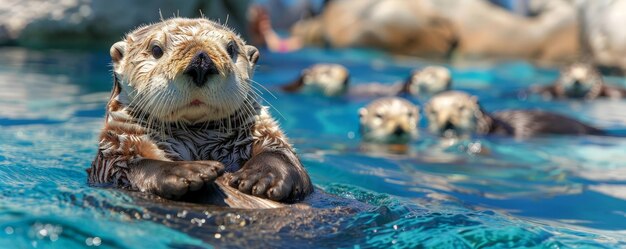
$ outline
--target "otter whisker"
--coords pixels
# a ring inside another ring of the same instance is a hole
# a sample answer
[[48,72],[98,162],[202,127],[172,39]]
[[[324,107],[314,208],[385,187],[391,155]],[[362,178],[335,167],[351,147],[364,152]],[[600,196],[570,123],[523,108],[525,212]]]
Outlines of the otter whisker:
[[[251,100],[245,96],[244,101],[244,102],[241,108],[242,112],[243,110],[243,115],[238,115],[238,120],[240,124],[243,124],[245,120],[249,117],[254,115],[253,113]],[[240,92],[241,95],[245,94]]]
[[263,104],[267,104],[268,105],[273,109],[285,120],[287,120],[287,118],[276,108],[268,101],[263,97],[259,94],[254,91],[250,91],[250,93],[255,94],[253,95],[259,98],[263,101]]
[[164,137],[165,135],[164,133],[163,120],[159,118],[159,117],[162,112],[165,105],[164,104],[164,100],[163,102],[164,97],[169,95],[169,90],[159,92],[155,97],[151,98],[150,106],[152,107],[150,111],[150,113],[153,115],[149,115],[149,124],[151,129],[154,129],[154,124],[158,122],[158,125],[156,131],[160,136]]
[[248,91],[242,90],[240,89],[237,93],[244,101],[239,109],[242,110],[244,115],[240,115],[238,116],[240,124],[244,122],[243,117],[248,117],[254,115],[254,110],[252,110],[252,106],[253,104],[251,99],[248,93]]
[[[171,94],[171,90],[170,89],[166,89],[165,93],[160,96],[159,95],[159,99],[157,99],[158,106],[156,110],[156,114],[157,113],[163,114],[168,106],[170,106],[170,100],[172,99],[167,97],[172,95]],[[166,136],[166,132],[165,129],[170,125],[166,125],[166,122],[162,119],[158,119],[159,125],[159,129],[158,131],[161,136],[164,137]]]
[[[199,174],[212,177],[202,177],[202,184],[217,183],[220,187],[216,196],[223,197],[221,202],[233,207],[277,207],[283,205],[232,190],[222,181],[217,181],[223,171],[234,172],[247,165],[242,179],[264,179],[272,176],[275,180],[263,187],[273,191],[259,190],[268,198],[274,199],[280,195],[280,201],[294,202],[301,200],[314,190],[309,177],[274,119],[258,101],[264,100],[262,88],[247,80],[256,62],[248,59],[257,57],[258,51],[255,47],[248,45],[229,29],[209,20],[176,18],[136,29],[111,47],[115,85],[119,76],[123,87],[114,88],[108,105],[106,125],[101,134],[97,156],[88,171],[90,184],[112,184],[120,187],[149,192],[166,198],[177,199],[196,188],[183,183],[197,180]],[[244,63],[233,63],[213,69],[204,67],[204,53],[226,55],[228,43],[234,40],[240,47],[238,58]],[[207,84],[193,72],[187,70],[191,67],[203,76],[210,70],[212,84]],[[187,62],[187,52],[195,58]],[[162,58],[163,50],[172,52]],[[127,126],[120,126],[120,122],[131,123]],[[196,57],[203,63],[195,63]],[[180,180],[175,183],[166,179]],[[223,37],[231,37],[227,42]],[[150,44],[159,41],[163,44]]]
[[[262,88],[274,98],[277,99],[277,97],[268,89],[263,85],[256,81],[251,79],[247,80],[250,82],[258,85]],[[251,84],[250,83],[251,88],[252,86],[253,88],[259,90]],[[259,91],[260,94],[264,94],[262,93]]]

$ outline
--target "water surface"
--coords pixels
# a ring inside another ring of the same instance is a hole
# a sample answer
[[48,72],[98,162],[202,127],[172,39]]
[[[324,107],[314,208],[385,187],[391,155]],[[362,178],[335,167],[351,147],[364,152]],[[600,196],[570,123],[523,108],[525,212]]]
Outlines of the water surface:
[[[588,137],[549,137],[522,141],[505,138],[477,137],[452,146],[423,131],[404,156],[365,149],[359,143],[357,110],[371,100],[282,94],[274,91],[278,85],[297,78],[300,70],[315,62],[338,62],[350,68],[353,84],[401,81],[413,69],[428,65],[425,61],[393,58],[376,52],[359,50],[331,51],[309,49],[291,54],[272,54],[264,51],[254,80],[275,93],[262,95],[294,144],[317,187],[347,201],[328,203],[321,209],[288,208],[275,211],[249,211],[212,208],[200,205],[158,200],[146,195],[88,187],[85,172],[96,152],[97,134],[103,123],[104,107],[111,85],[109,59],[105,51],[37,51],[3,47],[0,54],[0,248],[74,248],[94,246],[106,248],[173,248],[256,247],[305,248],[330,247],[353,248],[388,247],[485,248],[522,247],[570,248],[626,248],[626,155],[626,138]],[[577,102],[573,101],[547,102],[537,98],[517,99],[518,91],[534,84],[548,84],[559,74],[556,69],[536,67],[524,62],[477,63],[452,66],[454,87],[478,95],[488,112],[511,108],[541,108],[570,115],[622,136],[626,130],[626,101]],[[611,84],[625,84],[620,78],[608,78]],[[478,145],[485,153],[475,153]]]

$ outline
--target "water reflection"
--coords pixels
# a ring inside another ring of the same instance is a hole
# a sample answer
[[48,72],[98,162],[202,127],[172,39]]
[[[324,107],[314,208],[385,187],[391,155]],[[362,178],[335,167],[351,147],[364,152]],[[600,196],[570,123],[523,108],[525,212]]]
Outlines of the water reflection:
[[[110,85],[107,55],[84,52],[2,50],[0,54],[0,141],[0,239],[0,245],[11,244],[17,247],[48,246],[71,248],[100,243],[100,247],[121,248],[128,244],[157,248],[182,248],[216,246],[312,247],[311,241],[322,247],[386,247],[397,246],[470,247],[495,246],[562,247],[583,245],[590,247],[624,247],[626,224],[626,172],[622,164],[626,142],[623,138],[542,138],[525,141],[500,138],[475,138],[459,141],[440,140],[423,131],[419,141],[391,153],[361,145],[359,141],[357,111],[368,100],[328,99],[277,94],[277,99],[267,98],[283,115],[277,115],[317,186],[330,193],[361,204],[329,202],[319,210],[301,210],[296,207],[271,213],[249,211],[211,210],[201,206],[157,200],[109,189],[87,187],[85,171],[93,157]],[[366,54],[349,51],[342,53],[304,50],[301,54],[265,58],[256,77],[258,82],[283,82],[291,68],[296,73],[310,62],[320,60],[337,60],[349,66],[358,82],[392,82],[401,78],[420,62],[394,64],[385,59],[377,59],[383,66],[372,69]],[[526,62],[454,70],[459,79],[457,87],[471,90],[480,95],[485,87],[492,86],[498,93],[527,86],[529,81],[541,80],[554,72],[536,72]],[[623,109],[624,102],[601,102],[582,105],[568,102],[552,103],[537,101],[502,100],[499,95],[485,96],[485,105],[492,109],[513,107],[546,108],[582,117],[599,126],[616,131],[624,128],[625,119],[608,111]],[[359,209],[332,209],[336,206],[359,207]],[[523,78],[516,80],[516,68],[522,71]],[[484,70],[501,72],[493,75]]]

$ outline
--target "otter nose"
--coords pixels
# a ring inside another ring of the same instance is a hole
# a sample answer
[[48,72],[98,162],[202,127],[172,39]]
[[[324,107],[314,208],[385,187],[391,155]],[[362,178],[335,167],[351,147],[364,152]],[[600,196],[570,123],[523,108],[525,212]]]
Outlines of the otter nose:
[[447,121],[443,127],[442,131],[443,130],[444,131],[448,130],[452,130],[454,129],[454,125],[449,121]]
[[582,85],[582,82],[579,80],[575,80],[574,82],[574,86],[578,86]]
[[399,136],[404,135],[405,133],[404,129],[402,127],[398,126],[397,126],[393,133],[394,135]]
[[218,74],[219,72],[213,61],[211,59],[206,52],[198,52],[195,56],[191,61],[187,68],[185,69],[184,74],[191,77],[196,86],[201,87],[206,83],[208,77],[212,75]]

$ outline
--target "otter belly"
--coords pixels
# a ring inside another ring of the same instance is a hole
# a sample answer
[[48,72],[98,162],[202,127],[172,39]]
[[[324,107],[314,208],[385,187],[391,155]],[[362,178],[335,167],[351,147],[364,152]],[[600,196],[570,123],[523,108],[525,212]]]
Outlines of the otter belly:
[[253,138],[249,129],[240,129],[223,132],[205,129],[198,131],[188,129],[182,130],[173,130],[162,142],[158,143],[159,148],[165,151],[169,158],[176,161],[188,161],[211,160],[219,161],[225,165],[227,172],[233,172],[238,170],[245,162],[251,158]]

